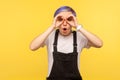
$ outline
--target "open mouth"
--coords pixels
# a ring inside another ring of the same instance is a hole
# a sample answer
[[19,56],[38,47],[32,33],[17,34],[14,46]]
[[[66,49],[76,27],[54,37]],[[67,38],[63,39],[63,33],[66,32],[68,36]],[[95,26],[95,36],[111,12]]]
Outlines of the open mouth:
[[68,28],[63,28],[64,31],[68,30],[66,29]]

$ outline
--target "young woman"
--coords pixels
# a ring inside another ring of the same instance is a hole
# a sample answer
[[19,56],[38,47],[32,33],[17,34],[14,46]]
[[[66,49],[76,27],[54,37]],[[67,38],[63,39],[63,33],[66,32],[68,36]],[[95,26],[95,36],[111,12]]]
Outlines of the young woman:
[[[80,74],[79,64],[79,60],[80,54],[83,48],[87,48],[94,47],[98,48],[102,47],[103,43],[102,42],[98,37],[84,29],[82,26],[83,25],[78,24],[76,17],[76,13],[71,7],[67,6],[63,6],[56,10],[56,11],[54,15],[54,20],[51,26],[42,34],[37,37],[32,41],[30,45],[30,49],[34,51],[45,45],[47,46],[48,56],[48,75],[47,80],[82,80],[82,78]],[[76,29],[76,31],[72,31],[72,27]]]

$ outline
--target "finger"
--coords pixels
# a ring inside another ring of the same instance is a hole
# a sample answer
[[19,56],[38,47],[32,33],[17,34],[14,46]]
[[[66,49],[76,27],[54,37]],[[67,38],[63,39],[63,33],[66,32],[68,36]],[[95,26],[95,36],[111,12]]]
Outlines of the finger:
[[74,16],[73,14],[69,14],[67,18],[71,17],[75,17]]
[[69,16],[68,14],[67,21],[71,26],[75,26],[76,24],[76,17],[72,14],[70,14]]
[[77,18],[72,14],[71,14],[67,17],[69,18],[73,18],[74,21],[77,21]]
[[[53,22],[56,27],[56,22],[59,20],[60,22],[62,19],[60,17],[62,16],[59,14],[54,18],[54,22]],[[59,19],[58,18],[59,18]],[[57,20],[58,19],[58,20]]]
[[70,16],[69,18],[68,16],[67,23],[71,26],[75,26],[75,22],[72,16]]
[[73,16],[71,16],[67,18],[68,23],[69,22],[74,21],[74,20]]
[[58,27],[62,25],[63,21],[59,22],[58,20],[56,23],[56,27]]
[[62,16],[58,16],[57,19],[57,21],[62,22],[64,20]]
[[75,24],[72,20],[72,22],[67,22],[71,27],[75,26]]
[[73,18],[73,19],[76,27],[78,24],[77,19],[74,15]]
[[58,17],[63,17],[59,14],[55,16],[54,20],[57,20]]

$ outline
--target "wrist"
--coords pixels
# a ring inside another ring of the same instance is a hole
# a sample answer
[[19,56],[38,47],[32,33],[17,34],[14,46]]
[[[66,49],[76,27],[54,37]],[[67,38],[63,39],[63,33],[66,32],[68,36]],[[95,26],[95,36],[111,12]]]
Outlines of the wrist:
[[51,25],[50,27],[54,29],[56,28],[55,25]]
[[79,31],[82,27],[82,25],[77,25],[76,30]]

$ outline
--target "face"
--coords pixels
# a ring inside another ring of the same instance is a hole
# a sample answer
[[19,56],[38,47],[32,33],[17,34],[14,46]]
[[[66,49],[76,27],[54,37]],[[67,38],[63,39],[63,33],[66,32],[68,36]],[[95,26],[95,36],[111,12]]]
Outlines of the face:
[[71,12],[63,11],[65,12],[61,12],[57,15],[60,15],[57,17],[57,21],[55,22],[60,23],[62,24],[57,28],[59,28],[60,34],[64,35],[62,36],[67,36],[71,33],[72,29],[72,25],[71,27],[70,23],[73,23],[74,19],[73,21],[73,16],[70,16],[73,14]]

